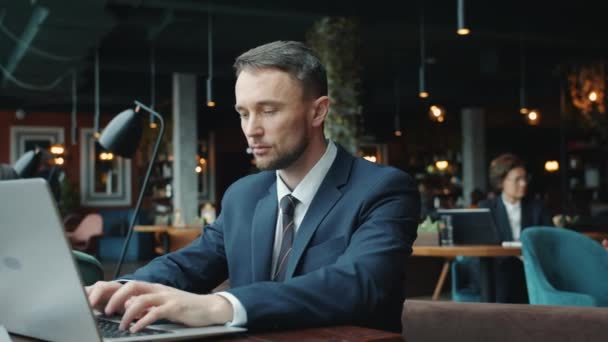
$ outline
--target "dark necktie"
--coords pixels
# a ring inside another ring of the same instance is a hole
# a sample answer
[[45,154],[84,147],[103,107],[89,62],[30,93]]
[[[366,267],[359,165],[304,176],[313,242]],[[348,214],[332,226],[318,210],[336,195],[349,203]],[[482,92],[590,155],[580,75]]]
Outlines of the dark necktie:
[[296,198],[290,195],[286,195],[281,199],[280,204],[282,219],[282,227],[283,235],[280,247],[280,251],[277,260],[277,264],[273,276],[273,281],[284,281],[287,263],[292,248],[294,233],[294,213],[297,202]]

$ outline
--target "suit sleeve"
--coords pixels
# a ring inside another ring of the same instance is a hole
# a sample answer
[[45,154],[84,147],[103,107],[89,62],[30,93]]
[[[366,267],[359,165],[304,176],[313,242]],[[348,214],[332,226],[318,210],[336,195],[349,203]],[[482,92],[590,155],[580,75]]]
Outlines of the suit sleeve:
[[137,270],[134,274],[119,278],[126,280],[138,280],[163,284],[190,292],[201,293],[208,293],[228,277],[226,257],[224,248],[223,229],[223,216],[220,214],[215,222],[204,227],[204,234],[187,246],[175,252],[164,255],[153,260],[145,266]]
[[358,210],[359,225],[354,230],[344,254],[339,257],[336,262],[309,273],[289,279],[284,282],[261,282],[227,290],[241,301],[247,312],[249,326],[257,328],[281,328],[315,326],[358,322],[369,323],[373,321],[376,313],[386,314],[384,308],[396,308],[396,312],[390,314],[399,320],[403,297],[403,278],[406,258],[411,254],[411,247],[416,237],[416,231],[420,208],[420,197],[413,180],[408,176],[396,170],[387,177],[383,177],[373,186],[367,199]]

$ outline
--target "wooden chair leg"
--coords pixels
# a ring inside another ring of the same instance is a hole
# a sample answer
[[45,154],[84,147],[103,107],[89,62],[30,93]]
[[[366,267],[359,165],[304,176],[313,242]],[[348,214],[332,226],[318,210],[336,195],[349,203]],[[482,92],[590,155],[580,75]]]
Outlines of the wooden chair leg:
[[450,268],[451,260],[452,259],[445,259],[440,276],[437,282],[432,298],[432,300],[438,300],[442,290],[444,284],[448,273]]

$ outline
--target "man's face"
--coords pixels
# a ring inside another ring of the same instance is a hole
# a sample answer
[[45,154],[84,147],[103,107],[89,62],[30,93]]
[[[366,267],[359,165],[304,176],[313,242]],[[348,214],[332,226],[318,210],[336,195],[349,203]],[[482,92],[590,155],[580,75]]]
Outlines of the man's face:
[[528,182],[526,170],[522,167],[518,167],[509,171],[503,180],[502,187],[502,191],[508,196],[515,199],[520,200],[526,195],[527,185]]
[[261,69],[259,70],[244,70],[239,74],[235,87],[236,104],[235,108],[240,115],[241,127],[252,150],[258,168],[264,170],[274,170],[287,168],[300,158],[306,149],[310,139],[311,123],[314,112],[315,99],[304,99],[301,83],[285,72],[275,69]]

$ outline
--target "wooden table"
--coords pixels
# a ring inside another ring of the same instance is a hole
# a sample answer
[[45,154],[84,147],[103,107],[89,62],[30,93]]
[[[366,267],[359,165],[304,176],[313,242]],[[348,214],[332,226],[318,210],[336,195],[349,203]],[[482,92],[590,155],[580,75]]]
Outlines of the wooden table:
[[187,225],[182,227],[178,227],[163,225],[138,225],[134,227],[134,231],[145,233],[154,233],[161,237],[162,242],[162,246],[161,254],[167,253],[178,249],[184,246],[196,238],[202,231],[202,225]]
[[414,246],[412,256],[441,257],[445,258],[441,273],[435,288],[432,299],[437,300],[440,294],[446,278],[449,271],[452,260],[457,256],[461,256],[480,257],[480,262],[481,268],[480,272],[481,278],[481,300],[487,302],[495,302],[495,292],[493,258],[504,256],[521,256],[521,247],[504,247],[500,245],[458,245],[456,246]]
[[[401,334],[377,330],[354,326],[333,326],[335,327],[316,328],[274,332],[262,333],[247,333],[227,335],[218,339],[218,336],[207,338],[197,338],[196,341],[228,341],[233,342],[237,341],[246,342],[262,342],[285,341],[330,341],[353,342],[361,342],[365,341],[374,342],[394,342],[401,341]],[[14,342],[35,342],[40,340],[25,337],[16,335],[10,335]]]

